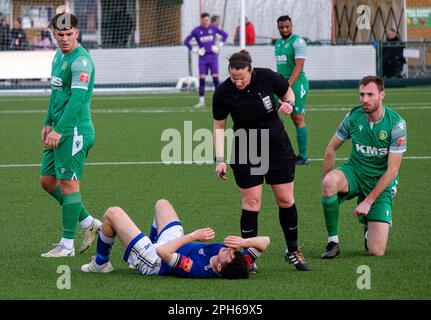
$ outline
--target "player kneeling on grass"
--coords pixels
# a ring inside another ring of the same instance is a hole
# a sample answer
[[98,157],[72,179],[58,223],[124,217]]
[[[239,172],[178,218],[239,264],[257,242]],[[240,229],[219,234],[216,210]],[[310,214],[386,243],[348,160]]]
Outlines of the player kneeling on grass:
[[[245,239],[238,236],[229,236],[224,239],[224,243],[207,244],[193,242],[195,241],[206,242],[214,238],[215,234],[211,228],[199,229],[185,235],[179,218],[171,204],[166,200],[158,200],[155,206],[155,215],[149,236],[145,236],[137,227],[124,210],[118,207],[109,208],[105,213],[97,244],[97,256],[92,258],[91,262],[80,267],[83,272],[97,272],[106,273],[114,270],[109,260],[111,248],[117,234],[125,249],[124,260],[130,265],[144,274],[153,275],[171,275],[180,277],[199,278],[214,278],[218,277],[232,279],[244,279],[249,277],[248,268],[261,254],[268,246],[270,242],[269,237],[263,236]],[[242,252],[238,251],[240,247],[246,248]]]
[[[358,203],[353,213],[364,226],[365,249],[373,256],[384,256],[388,239],[389,228],[392,223],[393,200],[397,190],[398,174],[403,154],[406,150],[407,133],[405,120],[389,107],[382,104],[385,94],[383,80],[375,76],[367,76],[360,81],[359,94],[361,105],[354,108],[345,116],[327,147],[324,159],[322,190],[323,196],[322,202],[326,226],[328,233],[328,243],[321,258],[328,259],[338,256],[340,252],[338,234],[339,203],[358,197]],[[337,168],[333,169],[337,151],[348,139],[352,140],[352,152],[347,162]]]

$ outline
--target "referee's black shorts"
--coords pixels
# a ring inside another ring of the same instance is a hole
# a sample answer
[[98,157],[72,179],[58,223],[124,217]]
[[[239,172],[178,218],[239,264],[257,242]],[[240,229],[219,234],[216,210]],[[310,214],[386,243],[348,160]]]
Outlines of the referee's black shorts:
[[265,179],[266,184],[272,185],[289,183],[294,181],[295,167],[295,161],[290,161],[283,167],[269,168],[267,173],[263,175],[251,175],[251,166],[245,164],[243,165],[231,165],[232,171],[233,171],[236,183],[240,188],[245,189],[257,186],[263,184]]

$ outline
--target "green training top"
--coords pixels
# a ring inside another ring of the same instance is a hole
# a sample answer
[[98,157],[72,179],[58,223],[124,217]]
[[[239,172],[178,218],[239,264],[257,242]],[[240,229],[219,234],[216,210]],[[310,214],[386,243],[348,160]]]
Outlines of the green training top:
[[48,110],[43,124],[52,126],[55,131],[65,136],[88,134],[94,134],[94,129],[91,117],[90,108],[91,100],[94,84],[95,72],[93,60],[87,51],[80,45],[66,56],[59,48],[52,63],[51,86],[51,95]]
[[377,180],[384,174],[387,169],[387,161],[389,153],[402,153],[406,151],[407,133],[405,120],[398,115],[395,111],[384,105],[383,116],[379,121],[372,123],[368,120],[362,106],[357,106],[350,111],[342,121],[336,133],[337,137],[344,141],[352,138],[352,152],[347,162],[353,165],[361,175]]
[[[301,58],[306,59],[307,47],[305,42],[299,35],[293,34],[287,39],[284,41],[282,37],[276,41],[275,46],[275,53],[277,69],[277,72],[281,74],[286,78],[290,78],[291,75],[296,65],[296,60],[294,59]],[[298,80],[305,80],[307,79],[303,69],[297,79]]]

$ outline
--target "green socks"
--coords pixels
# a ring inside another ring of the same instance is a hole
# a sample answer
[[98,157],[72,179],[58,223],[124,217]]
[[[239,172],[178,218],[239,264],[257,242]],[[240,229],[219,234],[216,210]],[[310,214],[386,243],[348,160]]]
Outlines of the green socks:
[[[55,189],[51,194],[51,196],[55,198],[59,203],[61,205],[63,205],[63,195],[61,191],[60,185],[57,185]],[[82,205],[79,216],[79,220],[80,222],[89,216],[90,216],[90,214],[86,208]]]
[[324,197],[322,198],[322,202],[324,213],[326,227],[328,232],[328,236],[334,236],[338,235],[339,229],[338,221],[339,217],[339,209],[338,196],[339,195],[335,194],[333,195],[328,197]]
[[305,160],[307,160],[307,150],[308,134],[308,130],[306,126],[303,127],[297,128],[296,127],[297,140],[299,155],[300,156]]
[[63,195],[62,215],[63,233],[63,238],[74,239],[77,227],[77,224],[80,213],[82,207],[81,198],[80,192],[77,192],[69,194]]

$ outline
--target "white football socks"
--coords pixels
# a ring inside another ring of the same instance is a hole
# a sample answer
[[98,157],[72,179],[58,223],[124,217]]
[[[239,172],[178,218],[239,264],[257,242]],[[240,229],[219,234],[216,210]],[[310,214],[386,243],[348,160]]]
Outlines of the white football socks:
[[84,219],[83,220],[79,222],[82,229],[84,230],[89,228],[93,222],[94,218],[90,215]]
[[331,242],[339,243],[339,240],[338,235],[334,235],[336,236],[329,236],[328,239],[328,243]]

